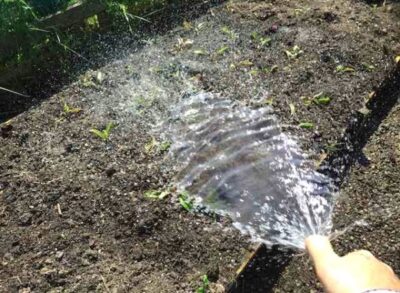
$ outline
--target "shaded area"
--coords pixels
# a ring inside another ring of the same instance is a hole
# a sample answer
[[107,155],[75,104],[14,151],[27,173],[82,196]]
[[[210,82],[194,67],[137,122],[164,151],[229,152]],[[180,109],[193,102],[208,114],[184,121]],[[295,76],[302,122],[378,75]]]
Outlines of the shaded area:
[[[82,40],[79,48],[74,48],[76,53],[70,51],[61,60],[57,55],[53,55],[51,50],[44,50],[40,62],[31,62],[24,68],[18,68],[0,77],[1,85],[2,86],[29,96],[30,98],[23,97],[0,90],[0,123],[21,113],[47,99],[75,80],[77,76],[89,69],[95,70],[118,58],[127,46],[139,49],[144,46],[143,40],[152,36],[165,33],[185,20],[190,21],[202,15],[213,7],[225,1],[223,0],[211,0],[198,3],[191,1],[177,1],[155,12],[145,16],[151,23],[138,21],[135,25],[133,34],[129,33],[126,23],[122,23],[119,31],[94,33],[88,35]],[[74,33],[80,34],[79,30]],[[125,27],[125,32],[121,30]],[[29,71],[24,70],[29,67]]]
[[255,293],[262,293],[271,292],[281,276],[281,274],[287,265],[291,260],[295,252],[284,247],[276,246],[269,248],[262,244],[248,262],[246,268],[240,272],[235,281],[227,288],[227,292],[232,293],[246,293],[250,292]]

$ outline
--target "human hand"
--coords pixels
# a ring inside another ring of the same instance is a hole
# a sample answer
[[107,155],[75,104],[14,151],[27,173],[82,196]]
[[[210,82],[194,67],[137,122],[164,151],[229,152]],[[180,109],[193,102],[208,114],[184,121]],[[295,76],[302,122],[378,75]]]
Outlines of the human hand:
[[313,260],[317,275],[327,292],[334,293],[360,293],[368,290],[377,289],[385,289],[400,290],[400,281],[389,266],[375,258],[369,251],[363,250],[352,252],[342,257],[338,256],[333,250],[328,237],[316,235],[311,235],[305,241],[307,250]]

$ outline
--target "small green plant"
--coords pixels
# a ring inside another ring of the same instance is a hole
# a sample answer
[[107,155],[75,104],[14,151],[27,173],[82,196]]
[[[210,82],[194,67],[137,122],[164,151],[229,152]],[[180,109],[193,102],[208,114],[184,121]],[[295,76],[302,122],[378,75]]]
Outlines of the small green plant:
[[201,56],[207,55],[208,54],[205,50],[201,49],[197,49],[193,51],[194,53],[195,54]]
[[106,141],[109,139],[110,135],[112,129],[116,127],[116,126],[113,122],[109,122],[106,127],[106,128],[100,131],[100,130],[94,128],[89,131],[93,133],[93,134],[105,141]]
[[178,197],[179,202],[182,207],[189,212],[192,211],[193,207],[193,202],[190,198],[188,192],[184,191],[180,193]]
[[285,53],[289,59],[296,59],[304,53],[304,52],[299,46],[295,45],[294,47],[285,51]]
[[331,102],[331,98],[327,95],[322,92],[319,93],[313,97],[312,101],[316,104],[319,105],[327,105]]
[[399,64],[400,64],[400,55],[399,55],[395,57],[395,62]]
[[331,101],[331,97],[326,94],[325,94],[322,92],[321,92],[311,97],[304,96],[300,97],[300,98],[304,104],[308,106],[314,103],[314,104],[319,105],[328,105]]
[[167,197],[167,196],[171,194],[170,190],[168,189],[164,190],[149,190],[144,193],[144,196],[149,199],[155,199],[162,200]]
[[353,67],[341,65],[338,65],[336,68],[336,72],[341,73],[351,72],[355,72],[355,69]]
[[274,73],[278,71],[279,67],[276,65],[271,66],[273,67],[265,67],[261,70],[265,73]]
[[260,47],[269,46],[272,40],[272,39],[268,37],[265,37],[261,36],[258,32],[254,32],[251,34],[251,38],[255,41],[259,43],[259,47],[258,45],[259,49]]
[[161,142],[159,147],[160,151],[165,152],[169,150],[171,146],[172,143],[169,141],[164,141],[162,142]]
[[221,31],[231,39],[235,39],[237,36],[233,30],[232,30],[227,26],[223,26],[221,29]]
[[376,68],[375,66],[367,63],[362,63],[363,67],[366,71],[370,71],[371,72],[375,70]]
[[176,45],[175,46],[175,50],[178,51],[183,51],[183,50],[191,48],[194,42],[193,40],[187,38],[183,38],[179,37]]
[[314,128],[314,124],[310,122],[302,122],[297,125],[301,128],[306,129],[310,129]]
[[229,47],[227,46],[223,46],[217,50],[217,54],[220,55],[222,55],[226,53],[229,49]]
[[209,287],[209,280],[207,275],[203,275],[202,278],[202,284],[196,291],[196,293],[206,293],[208,291]]
[[239,66],[242,67],[250,67],[254,65],[253,62],[247,59],[248,60],[243,60],[238,63]]
[[63,110],[65,114],[72,114],[81,112],[82,110],[81,108],[77,108],[70,106],[65,102],[64,102],[63,106]]

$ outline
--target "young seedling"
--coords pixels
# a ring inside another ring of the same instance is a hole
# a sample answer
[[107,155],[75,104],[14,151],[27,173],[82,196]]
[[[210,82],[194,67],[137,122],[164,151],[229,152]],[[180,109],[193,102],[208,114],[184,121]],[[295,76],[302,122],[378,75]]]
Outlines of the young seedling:
[[336,72],[340,73],[351,72],[355,72],[355,69],[349,66],[339,65],[336,68]]
[[247,59],[248,60],[243,60],[238,63],[239,66],[244,67],[249,67],[253,66],[253,62],[251,62],[251,61]]
[[400,64],[400,55],[399,55],[395,57],[395,62],[399,64]]
[[208,277],[209,276],[205,275],[203,276],[202,277],[202,285],[197,289],[196,293],[205,293],[207,292],[209,287],[209,282]]
[[314,124],[310,122],[302,122],[297,125],[301,128],[306,129],[310,129],[314,128]]
[[81,108],[75,108],[71,106],[69,106],[65,101],[63,105],[63,110],[66,115],[71,114],[78,113],[82,111]]
[[153,136],[150,141],[144,146],[145,150],[146,153],[149,154],[153,152],[159,144],[159,143]]
[[178,51],[182,51],[182,50],[191,48],[194,42],[193,40],[185,38],[178,38],[178,42],[175,46],[175,49]]
[[162,200],[167,197],[167,196],[171,194],[170,190],[168,189],[164,190],[149,190],[144,193],[144,196],[149,199],[153,199]]
[[193,29],[193,27],[192,23],[185,20],[182,25],[184,29],[184,30],[189,31],[192,29]]
[[171,146],[172,143],[169,141],[164,141],[160,144],[159,148],[161,152],[165,152],[169,150]]
[[261,36],[258,32],[254,32],[251,34],[251,38],[260,44],[259,45],[258,47],[262,47],[270,45],[272,39],[268,37],[265,37]]
[[106,127],[106,128],[100,131],[100,130],[94,128],[89,131],[93,133],[93,134],[105,141],[106,141],[109,139],[110,135],[112,129],[116,127],[116,126],[113,122],[109,122]]
[[228,46],[224,46],[222,47],[217,50],[217,54],[220,55],[222,55],[226,53],[229,49],[229,48]]
[[230,27],[224,26],[221,29],[221,31],[231,39],[235,39],[237,37],[234,31],[229,28]]
[[370,72],[375,70],[375,66],[370,64],[364,63],[362,63],[363,66],[365,70],[366,70]]
[[180,205],[186,210],[189,212],[192,211],[193,207],[193,203],[191,199],[189,198],[189,194],[185,191],[184,191],[180,193],[178,197]]
[[194,50],[194,54],[201,56],[207,55],[207,52],[205,50],[201,49],[196,49],[198,50]]
[[316,104],[319,105],[328,105],[330,103],[331,99],[330,97],[322,92],[319,93],[313,97],[312,101]]
[[292,49],[286,50],[285,53],[289,59],[296,59],[305,52],[298,46],[296,44]]

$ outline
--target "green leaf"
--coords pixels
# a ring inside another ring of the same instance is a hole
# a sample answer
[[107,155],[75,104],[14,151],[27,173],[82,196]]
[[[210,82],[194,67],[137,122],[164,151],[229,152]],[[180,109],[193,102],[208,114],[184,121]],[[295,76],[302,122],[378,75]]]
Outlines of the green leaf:
[[327,95],[326,95],[322,92],[313,97],[313,102],[318,105],[327,105],[331,102],[331,98]]
[[98,129],[94,129],[94,128],[89,131],[91,132],[100,138],[104,140],[107,140],[108,138],[108,136],[104,133],[102,132],[104,131],[99,131]]
[[160,145],[159,149],[161,150],[159,151],[164,151],[162,152],[168,151],[171,146],[171,142],[169,141],[163,141]]
[[253,66],[253,62],[252,62],[249,60],[243,60],[239,62],[238,65],[244,67],[249,67]]
[[222,55],[227,51],[229,50],[229,47],[228,46],[224,46],[222,47],[217,50],[217,54]]
[[314,124],[310,122],[302,122],[298,125],[300,128],[307,129],[312,129],[314,126]]
[[146,198],[153,199],[157,199],[162,200],[167,197],[167,196],[171,194],[169,190],[170,189],[165,189],[167,190],[149,190],[144,193],[144,195]]
[[182,207],[186,210],[190,212],[193,208],[193,204],[191,200],[189,198],[188,194],[186,192],[182,192],[179,196],[179,202]]
[[336,68],[336,72],[354,72],[355,70],[354,68],[347,66],[342,65],[338,65]]
[[261,36],[260,41],[261,46],[267,46],[271,43],[272,39],[268,37],[262,37]]

